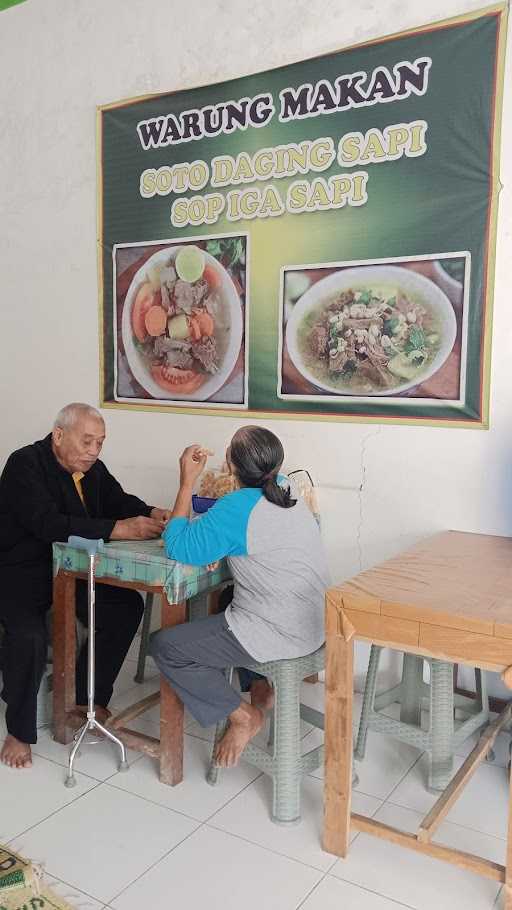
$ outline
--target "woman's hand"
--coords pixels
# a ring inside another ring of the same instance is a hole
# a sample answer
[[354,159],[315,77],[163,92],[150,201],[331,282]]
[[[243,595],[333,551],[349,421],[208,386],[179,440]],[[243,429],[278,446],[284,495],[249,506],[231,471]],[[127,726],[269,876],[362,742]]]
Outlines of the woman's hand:
[[193,486],[205,467],[208,456],[213,454],[211,451],[196,444],[186,448],[180,458],[180,486],[172,512],[171,517],[176,518],[180,517],[189,518]]
[[206,464],[209,452],[197,444],[193,444],[185,449],[180,458],[180,482],[182,487],[192,487],[202,472]]

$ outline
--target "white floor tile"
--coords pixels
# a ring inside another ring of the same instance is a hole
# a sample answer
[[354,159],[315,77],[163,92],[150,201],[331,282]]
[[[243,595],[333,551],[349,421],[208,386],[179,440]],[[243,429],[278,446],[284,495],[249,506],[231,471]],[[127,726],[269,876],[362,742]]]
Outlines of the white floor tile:
[[[479,767],[448,815],[448,821],[498,837],[505,838],[507,829],[508,799],[508,781],[506,772],[501,766],[484,763]],[[425,754],[389,798],[392,803],[424,813],[427,812],[436,800],[436,796],[428,792],[424,786],[429,762]],[[457,757],[454,763],[454,769],[459,768],[463,758]]]
[[221,773],[218,784],[213,787],[206,782],[206,772],[209,764],[211,748],[209,743],[187,735],[184,744],[184,781],[176,787],[167,786],[159,782],[157,763],[151,759],[144,757],[127,773],[119,773],[109,780],[109,784],[140,796],[151,801],[186,814],[198,820],[203,821],[216,812],[260,774],[259,770],[243,763],[228,772]]
[[[324,871],[328,870],[333,863],[333,856],[323,851],[321,843],[323,826],[323,786],[321,782],[311,777],[306,777],[303,782],[302,791],[302,821],[296,826],[281,826],[271,822],[272,794],[272,783],[269,777],[265,775],[254,782],[214,816],[208,824],[247,839],[269,849]],[[371,815],[378,809],[381,801],[359,794],[354,794],[354,811]]]
[[[147,679],[144,684],[134,684],[128,689],[118,695],[114,695],[109,707],[115,714],[151,695],[160,691],[160,676],[158,673]],[[159,701],[155,706],[127,724],[134,729],[158,737],[160,733],[160,706]],[[184,722],[185,728],[193,722],[191,715],[185,709]]]
[[111,899],[195,829],[196,823],[177,813],[111,787],[103,783],[93,791],[31,830],[23,839],[24,853],[45,866],[49,873],[105,903]]
[[[151,695],[160,691],[160,677],[158,675],[148,679],[142,684],[134,684],[132,679],[132,686],[119,694],[115,694],[109,706],[112,713],[117,713]],[[159,739],[160,733],[160,706],[158,702],[154,707],[128,722],[128,727],[153,736]]]
[[[485,762],[488,764],[500,766],[506,768],[510,759],[510,751],[511,739],[510,734],[502,733],[497,738],[493,747],[495,756],[494,761]],[[456,755],[466,757],[478,742],[479,735],[475,734],[460,745],[456,751]]]
[[50,875],[44,874],[44,883],[49,886],[54,894],[68,902],[70,906],[79,908],[79,910],[103,910],[104,906],[102,902],[99,902],[87,894]]
[[365,760],[355,762],[355,769],[358,775],[359,781],[357,789],[368,794],[384,798],[388,796],[404,776],[418,760],[421,754],[419,750],[408,744],[399,741],[389,736],[369,731],[368,736]]
[[[99,781],[105,780],[117,773],[120,757],[120,751],[118,747],[107,740],[92,744],[85,744],[81,747],[80,754],[75,760],[75,770]],[[38,742],[33,747],[34,754],[42,756],[63,766],[67,766],[70,746],[61,744],[55,741],[50,730],[38,731]],[[130,765],[137,761],[141,758],[141,754],[132,750],[127,750],[127,759]]]
[[294,910],[320,878],[319,872],[245,841],[205,826],[201,828],[110,904],[116,910],[140,910],[151,906],[151,910],[169,910],[170,906],[197,909],[210,906],[213,910],[258,910],[264,907],[280,910]]
[[[34,769],[22,773],[0,766],[0,836],[20,852],[46,864],[48,885],[81,910],[167,910],[171,904],[193,910],[208,905],[215,910],[256,910],[263,906],[275,910],[391,910],[406,907],[415,910],[503,910],[503,894],[495,883],[364,834],[354,834],[348,859],[339,860],[322,850],[322,770],[316,772],[303,783],[303,820],[297,827],[281,827],[271,823],[271,780],[247,764],[221,773],[219,786],[212,788],[204,781],[214,729],[203,730],[186,714],[184,783],[173,789],[160,784],[156,762],[129,751],[130,773],[116,773],[117,756],[108,744],[85,747],[77,764],[77,788],[64,788],[64,772],[69,747],[54,743],[49,730],[41,730],[34,751]],[[412,831],[437,798],[426,790],[427,757],[389,737],[370,732],[365,762],[355,764],[360,780],[353,801],[353,810]],[[504,862],[508,789],[504,767],[508,761],[509,736],[501,735],[496,742],[496,763],[480,767],[435,839],[497,861]],[[139,642],[137,638],[117,681],[112,706],[118,711],[157,690],[159,683],[157,667],[148,658],[145,684],[134,683]],[[321,684],[303,684],[302,702],[323,712],[325,687]],[[155,736],[160,735],[158,705],[130,724]],[[303,724],[303,748],[306,752],[321,742],[322,733]],[[475,738],[459,747],[456,768],[474,745]],[[5,734],[5,706],[0,700],[0,745]],[[356,731],[362,697],[354,695],[354,727]],[[259,745],[266,746],[267,730],[259,736]]]
[[399,904],[377,894],[327,875],[314,890],[301,906],[300,910],[350,910],[396,910],[407,905]]
[[325,684],[321,682],[313,683],[315,684],[303,682],[301,689],[301,701],[302,703],[323,713],[325,708]]
[[62,767],[35,754],[32,769],[11,769],[0,763],[0,841],[8,841],[19,836],[26,831],[69,803],[77,799],[88,790],[96,785],[95,781],[80,774],[76,775],[76,786],[71,790],[64,786],[65,775]]
[[125,662],[114,684],[114,698],[122,694],[126,691],[134,687],[139,687],[153,681],[159,679],[159,672],[153,662],[151,667],[146,664],[145,679],[143,684],[136,683],[134,678],[136,674],[137,666],[137,662],[128,658]]
[[[364,761],[355,761],[354,765],[359,781],[355,790],[375,797],[379,799],[385,799],[390,795],[397,785],[418,759],[421,753],[415,748],[388,736],[370,731],[368,737],[366,755]],[[304,749],[307,751],[323,742],[323,732],[315,730],[304,739]],[[324,768],[322,766],[311,774],[321,780],[324,775]]]
[[148,696],[160,691],[160,677],[154,677],[141,684],[137,684],[131,681],[131,685],[120,692],[115,693],[109,705],[109,709],[114,713],[132,705],[142,700]]
[[[419,910],[491,910],[499,889],[498,884],[475,874],[465,871],[454,866],[365,834],[360,834],[352,845],[346,859],[339,859],[330,871],[332,875]],[[501,862],[504,854],[504,843],[497,839],[444,822],[436,836],[436,841]],[[386,804],[376,815],[376,819],[408,831],[415,831],[422,816],[418,813]]]

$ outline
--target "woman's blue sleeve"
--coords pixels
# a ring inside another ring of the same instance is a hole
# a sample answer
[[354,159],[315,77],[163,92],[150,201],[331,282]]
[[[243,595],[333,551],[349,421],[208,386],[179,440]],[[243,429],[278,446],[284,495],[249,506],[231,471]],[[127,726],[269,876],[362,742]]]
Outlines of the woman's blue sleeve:
[[219,500],[216,504],[200,517],[193,520],[180,517],[171,519],[162,535],[164,541],[167,557],[189,565],[205,565],[227,556],[247,555],[247,525],[250,512],[232,499],[237,494],[231,494]]

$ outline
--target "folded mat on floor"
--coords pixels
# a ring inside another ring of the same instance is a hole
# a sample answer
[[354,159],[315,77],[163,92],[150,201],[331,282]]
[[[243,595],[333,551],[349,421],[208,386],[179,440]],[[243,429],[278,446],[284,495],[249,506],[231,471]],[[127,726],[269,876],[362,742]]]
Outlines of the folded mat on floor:
[[8,847],[0,846],[0,910],[72,910],[71,905],[55,894],[44,884],[44,878],[41,867],[15,853]]

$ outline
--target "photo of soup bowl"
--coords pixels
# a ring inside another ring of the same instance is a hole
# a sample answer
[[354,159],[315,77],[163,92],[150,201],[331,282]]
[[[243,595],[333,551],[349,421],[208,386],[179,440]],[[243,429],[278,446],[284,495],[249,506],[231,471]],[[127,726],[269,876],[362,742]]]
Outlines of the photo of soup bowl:
[[[389,396],[408,391],[433,376],[445,363],[451,352],[456,338],[457,326],[453,307],[445,293],[430,279],[413,270],[392,265],[371,265],[343,269],[317,281],[301,296],[293,307],[285,332],[286,345],[291,362],[299,373],[314,386],[332,394],[367,396]],[[313,315],[317,312],[319,322],[326,307],[335,301],[337,296],[350,290],[354,292],[381,291],[383,297],[402,295],[415,304],[425,309],[429,318],[436,326],[436,347],[428,360],[415,370],[413,378],[396,378],[392,385],[384,388],[368,382],[364,391],[351,389],[349,381],[341,387],[326,374],[326,360],[321,361],[318,356],[318,374],[315,370],[314,354],[305,355],[303,339],[301,345],[301,328],[304,335],[304,323],[314,323]]]
[[151,357],[141,344],[137,343],[132,324],[132,312],[137,295],[142,286],[149,281],[155,269],[174,265],[177,254],[188,246],[184,244],[162,249],[150,256],[135,274],[128,289],[122,310],[121,325],[122,339],[129,367],[135,379],[154,399],[170,401],[175,400],[206,401],[220,389],[230,377],[239,356],[243,338],[243,318],[240,298],[231,276],[221,263],[205,250],[203,252],[206,267],[213,271],[216,277],[215,285],[218,304],[214,319],[215,327],[214,331],[219,362],[217,371],[207,375],[202,384],[192,392],[180,392],[178,385],[175,390],[169,391],[156,382],[151,371]]

